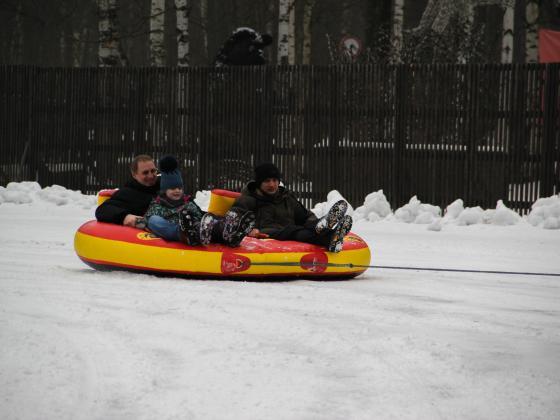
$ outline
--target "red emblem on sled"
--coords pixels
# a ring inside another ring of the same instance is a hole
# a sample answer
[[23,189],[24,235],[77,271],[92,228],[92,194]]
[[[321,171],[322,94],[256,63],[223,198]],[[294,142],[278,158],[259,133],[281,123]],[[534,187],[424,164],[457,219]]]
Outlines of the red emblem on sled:
[[247,270],[251,266],[250,261],[247,257],[233,253],[223,253],[221,261],[221,271],[223,274],[227,274],[239,272]]
[[327,267],[328,259],[327,255],[322,252],[317,252],[315,253],[307,254],[302,257],[300,261],[300,266],[305,270],[315,273],[321,273],[325,271]]

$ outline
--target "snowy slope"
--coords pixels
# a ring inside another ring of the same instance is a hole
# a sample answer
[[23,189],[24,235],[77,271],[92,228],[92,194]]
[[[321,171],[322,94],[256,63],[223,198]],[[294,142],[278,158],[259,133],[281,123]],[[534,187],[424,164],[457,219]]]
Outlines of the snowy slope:
[[[146,275],[95,272],[83,264],[73,253],[73,234],[79,225],[93,216],[95,199],[63,190],[42,193],[47,199],[36,196],[40,189],[28,194],[32,201],[15,205],[13,196],[23,197],[22,186],[12,187],[12,199],[0,203],[0,413],[1,419],[376,419],[417,419],[454,418],[467,419],[560,418],[560,277],[370,269],[354,281],[298,281],[269,283],[164,279]],[[402,222],[394,213],[372,224],[366,216],[353,229],[371,244],[374,265],[480,269],[560,273],[560,230],[543,227],[545,217],[533,227],[526,218],[506,226],[483,222],[472,225],[441,221],[441,231],[430,230],[427,224]]]

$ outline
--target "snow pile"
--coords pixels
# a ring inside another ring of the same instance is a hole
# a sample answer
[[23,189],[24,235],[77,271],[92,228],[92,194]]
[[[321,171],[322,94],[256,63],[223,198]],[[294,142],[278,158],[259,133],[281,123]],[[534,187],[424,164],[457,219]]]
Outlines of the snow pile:
[[514,211],[510,209],[504,204],[502,200],[499,200],[496,206],[496,210],[486,210],[485,216],[486,216],[485,222],[495,225],[499,225],[504,226],[517,224],[521,220],[521,216]]
[[5,187],[0,186],[0,204],[4,203],[25,204],[33,202],[33,200],[31,196],[41,189],[38,183],[34,182],[23,182],[19,183],[11,182]]
[[560,194],[549,197],[539,199],[532,205],[532,209],[527,218],[528,222],[532,225],[541,227],[545,229],[560,229]]
[[[459,198],[445,208],[445,217],[441,216],[442,212],[440,207],[431,204],[423,203],[416,196],[412,197],[408,203],[393,212],[382,190],[367,195],[363,205],[357,208],[354,214],[354,220],[366,220],[372,222],[383,220],[417,224],[427,224],[429,230],[440,231],[445,224],[453,224],[461,226],[480,224],[488,224],[505,226],[516,224],[522,219],[516,212],[510,209],[499,199],[495,209],[489,209],[485,210],[478,206],[465,208],[463,200]],[[556,203],[560,207],[560,200]],[[548,208],[547,212],[553,211]],[[553,221],[548,224],[554,225]]]
[[443,219],[444,223],[453,223],[462,226],[467,226],[476,224],[480,224],[484,222],[484,211],[480,206],[464,208],[464,203],[462,199],[457,199],[446,208],[445,215]]
[[[316,216],[320,218],[326,215],[332,206],[332,205],[341,200],[348,201],[336,190],[331,190],[327,195],[327,201],[316,204],[314,208],[311,210]],[[354,211],[351,205],[348,203],[348,209],[346,213],[351,216],[353,215]]]
[[409,203],[396,210],[394,214],[395,219],[402,222],[420,224],[430,224],[441,217],[441,208],[430,204],[423,204],[415,195],[410,199]]
[[491,209],[483,210],[480,206],[464,208],[463,200],[457,199],[446,208],[445,215],[443,219],[444,223],[454,223],[460,226],[465,226],[477,224],[488,224],[504,226],[517,224],[522,219],[516,212],[510,209],[500,200],[497,202],[496,209]]
[[392,213],[391,207],[384,194],[382,189],[378,191],[374,192],[367,195],[364,200],[364,204],[356,209],[354,216],[354,220],[366,219],[371,222],[375,222],[383,219]]
[[67,205],[71,204],[86,209],[90,209],[96,206],[97,202],[96,196],[83,194],[79,191],[70,190],[58,185],[42,188],[37,182],[27,182],[11,182],[5,187],[0,187],[0,203],[27,204],[35,202],[46,202],[54,204],[58,206]]
[[[416,196],[412,197],[408,203],[393,212],[389,203],[382,190],[378,190],[367,195],[364,200],[364,204],[355,210],[349,205],[347,213],[352,216],[355,221],[362,220],[373,222],[383,220],[428,225],[428,230],[437,231],[441,230],[444,225],[451,224],[462,226],[485,224],[504,226],[514,225],[524,219],[504,204],[502,200],[498,201],[495,209],[483,209],[479,206],[473,207],[464,207],[463,199],[457,199],[446,207],[443,218],[441,208],[434,205],[423,203]],[[97,204],[97,197],[92,195],[85,195],[78,191],[70,190],[58,185],[54,185],[43,188],[36,182],[11,182],[5,187],[0,186],[0,205],[4,203],[21,204],[28,204],[36,202],[44,202],[54,204],[58,206],[73,205],[86,209],[94,208]],[[538,199],[532,206],[532,210],[526,219],[532,226],[548,229],[560,229],[560,194],[549,197]],[[335,202],[346,199],[337,190],[333,190],[328,193],[326,202],[319,203],[311,210],[319,217],[324,217]],[[206,212],[210,202],[211,192],[206,190],[196,192],[194,201]]]
[[[0,186],[0,205],[4,203],[23,204],[28,204],[38,202],[47,202],[58,206],[73,205],[86,209],[91,209],[97,207],[97,196],[93,195],[85,195],[78,191],[70,190],[58,185],[54,185],[43,188],[36,182],[24,181],[26,182],[11,182],[5,187]],[[195,201],[204,211],[208,208],[210,197],[210,191],[198,191],[195,197]]]
[[446,207],[444,219],[456,219],[464,210],[464,204],[462,199],[457,199]]

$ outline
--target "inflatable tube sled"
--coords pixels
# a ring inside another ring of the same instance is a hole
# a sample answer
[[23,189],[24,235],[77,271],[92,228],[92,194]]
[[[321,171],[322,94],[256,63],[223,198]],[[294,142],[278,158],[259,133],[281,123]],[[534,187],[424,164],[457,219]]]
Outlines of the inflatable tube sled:
[[[207,246],[189,246],[182,243],[166,241],[149,232],[129,227],[93,221],[89,221],[82,225],[75,234],[74,244],[76,253],[83,262],[97,270],[123,270],[137,272],[196,278],[249,279],[268,279],[272,277],[280,279],[296,278],[331,279],[352,278],[364,272],[370,263],[370,251],[367,244],[358,235],[351,233],[345,237],[342,251],[338,253],[329,253],[325,248],[315,245],[292,241],[282,241],[245,237],[240,247],[232,248],[218,244],[211,244]],[[213,190],[208,210],[216,214],[225,214],[239,193],[222,190]],[[100,202],[109,197],[112,191],[108,190],[100,193]]]

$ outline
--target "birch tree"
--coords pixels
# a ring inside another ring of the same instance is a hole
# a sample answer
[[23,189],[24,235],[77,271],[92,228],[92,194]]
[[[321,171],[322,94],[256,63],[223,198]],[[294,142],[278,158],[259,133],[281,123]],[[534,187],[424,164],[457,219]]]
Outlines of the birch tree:
[[288,63],[291,65],[295,64],[295,48],[296,42],[295,29],[296,25],[295,4],[295,0],[289,0],[289,9],[288,32]]
[[514,7],[513,3],[506,5],[503,20],[502,46],[501,63],[512,63],[513,59],[514,23]]
[[185,67],[189,65],[190,61],[190,53],[189,49],[190,47],[189,24],[189,13],[190,11],[188,5],[187,0],[175,0],[177,35],[177,63],[179,67]]
[[311,60],[312,34],[311,29],[313,9],[317,0],[305,0],[304,6],[303,17],[303,34],[302,57],[302,63],[306,65],[310,64]]
[[277,63],[281,65],[289,63],[289,50],[288,46],[289,28],[289,14],[290,10],[289,6],[292,0],[279,0],[278,28],[278,42]]
[[99,67],[105,67],[122,66],[127,63],[122,52],[117,14],[118,6],[118,0],[97,0],[99,17],[99,24],[98,22],[99,34],[98,61]]
[[538,62],[538,29],[539,5],[538,0],[527,0],[525,21],[526,19],[526,49],[525,47],[526,54],[525,61],[528,63],[534,63]]
[[153,66],[164,66],[165,64],[166,55],[164,31],[165,7],[165,0],[151,0],[150,29],[150,34],[149,38],[150,44],[150,64]]
[[404,13],[404,0],[394,0],[392,31],[391,34],[391,58],[390,60],[392,64],[397,64],[402,62],[401,54],[403,45],[403,35]]

